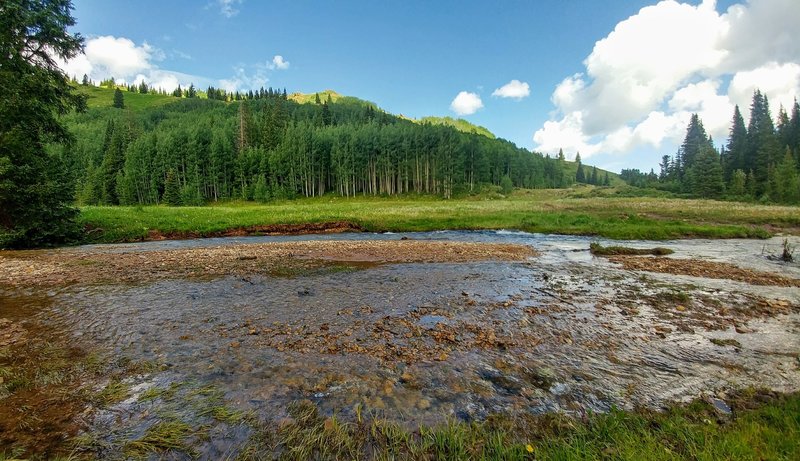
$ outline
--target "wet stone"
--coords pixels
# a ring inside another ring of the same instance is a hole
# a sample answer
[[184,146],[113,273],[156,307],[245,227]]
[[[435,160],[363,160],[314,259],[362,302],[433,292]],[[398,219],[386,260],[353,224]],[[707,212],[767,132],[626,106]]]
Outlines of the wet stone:
[[519,378],[507,375],[497,370],[487,368],[480,371],[479,376],[483,379],[492,383],[495,387],[504,392],[511,394],[519,394],[523,387],[523,384]]
[[724,401],[718,398],[712,397],[709,400],[716,412],[720,415],[727,416],[732,414],[732,410],[728,404]]

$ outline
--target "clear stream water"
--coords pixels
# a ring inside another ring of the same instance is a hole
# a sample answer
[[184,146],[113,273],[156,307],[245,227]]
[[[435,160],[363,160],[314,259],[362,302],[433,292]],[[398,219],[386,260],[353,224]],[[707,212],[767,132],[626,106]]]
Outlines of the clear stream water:
[[[701,240],[612,242],[602,239],[505,231],[447,231],[426,233],[317,235],[186,240],[80,247],[78,251],[130,252],[301,240],[421,239],[528,244],[541,255],[521,263],[386,264],[320,272],[294,277],[226,277],[210,280],[173,280],[134,285],[75,286],[56,290],[0,289],[0,318],[34,318],[95,349],[133,360],[153,361],[163,366],[161,371],[131,378],[132,397],[99,415],[93,430],[109,432],[108,438],[136,436],[158,419],[159,401],[142,402],[136,397],[149,388],[181,383],[219,388],[232,408],[255,411],[262,419],[283,419],[288,402],[308,398],[325,413],[353,419],[357,408],[409,424],[481,419],[492,413],[561,411],[571,413],[663,404],[750,385],[788,391],[800,389],[800,316],[796,313],[747,320],[725,312],[747,311],[757,296],[800,303],[800,289],[754,286],[741,282],[629,271],[588,253],[590,241],[638,247],[664,246],[676,250],[672,257],[711,260],[800,279],[800,265],[773,262],[766,255],[779,252],[782,240]],[[201,452],[210,459],[225,451],[212,439]],[[247,436],[247,430],[229,431],[225,447]],[[711,339],[736,339],[738,346],[714,344]]]

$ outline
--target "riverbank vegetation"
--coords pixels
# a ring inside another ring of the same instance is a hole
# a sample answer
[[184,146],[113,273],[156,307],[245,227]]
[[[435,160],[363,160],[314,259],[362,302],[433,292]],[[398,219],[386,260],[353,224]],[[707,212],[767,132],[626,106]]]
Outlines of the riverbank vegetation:
[[98,242],[135,241],[166,237],[178,238],[257,234],[257,227],[276,224],[302,224],[346,221],[363,230],[375,232],[401,232],[455,229],[514,229],[532,232],[593,235],[616,239],[645,239],[658,240],[695,237],[712,238],[765,238],[776,232],[795,233],[800,226],[800,217],[794,207],[700,200],[673,199],[654,197],[626,197],[628,190],[624,188],[595,188],[585,186],[566,190],[520,190],[505,198],[496,192],[454,200],[428,196],[382,197],[345,197],[329,196],[259,204],[231,202],[215,206],[195,207],[136,206],[130,207],[86,206],[81,209],[80,222],[87,230],[87,241]]

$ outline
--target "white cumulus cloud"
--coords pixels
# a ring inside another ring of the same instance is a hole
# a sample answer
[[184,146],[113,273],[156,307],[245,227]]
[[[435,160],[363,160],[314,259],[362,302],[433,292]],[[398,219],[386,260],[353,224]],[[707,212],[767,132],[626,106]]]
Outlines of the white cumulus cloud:
[[[233,67],[233,75],[223,79],[214,79],[202,76],[197,76],[160,68],[158,63],[166,59],[166,54],[161,50],[150,45],[146,42],[138,45],[128,38],[109,36],[92,37],[86,41],[84,53],[66,62],[59,63],[62,70],[69,76],[80,80],[84,74],[96,83],[113,77],[120,84],[125,84],[145,82],[150,86],[171,92],[179,85],[184,88],[192,84],[198,89],[211,85],[230,91],[254,90],[265,86],[269,81],[270,71],[288,69],[290,64],[280,55],[276,55],[269,61],[251,65],[240,64]],[[170,58],[191,59],[190,55],[173,48]]]
[[530,87],[528,83],[514,79],[501,87],[496,89],[492,94],[492,96],[507,98],[512,98],[520,100],[530,95]]
[[269,69],[285,70],[290,67],[290,62],[285,60],[283,56],[279,55],[275,55],[269,65]]
[[469,115],[473,114],[483,107],[483,104],[480,96],[475,93],[464,91],[460,91],[450,104],[450,109],[458,115]]
[[768,96],[774,115],[781,103],[787,108],[800,93],[800,42],[793,37],[796,24],[800,23],[800,10],[796,0],[752,0],[731,6],[726,12],[717,11],[716,1],[705,0],[697,6],[671,0],[665,0],[647,7],[616,25],[615,29],[596,43],[592,52],[584,61],[584,72],[567,77],[554,89],[551,99],[556,109],[553,116],[532,136],[538,149],[553,154],[560,148],[578,150],[586,157],[600,153],[624,154],[644,148],[671,148],[681,141],[691,113],[698,113],[708,131],[718,143],[726,140],[735,103],[739,105],[746,118],[753,92],[757,87]]
[[165,59],[165,53],[145,42],[139,45],[126,37],[100,36],[91,38],[86,41],[84,53],[66,62],[60,62],[60,67],[68,76],[75,77],[80,80],[85,73],[91,80],[97,82],[111,78],[120,83],[137,83],[144,81],[151,86],[169,91],[174,90],[178,85],[187,86],[193,82],[196,86],[206,79],[173,71],[161,69],[156,63]]

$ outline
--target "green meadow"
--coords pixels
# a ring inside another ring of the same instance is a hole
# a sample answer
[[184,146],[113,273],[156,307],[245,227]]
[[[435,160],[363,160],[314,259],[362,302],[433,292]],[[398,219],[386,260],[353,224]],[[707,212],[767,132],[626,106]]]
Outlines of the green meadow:
[[229,230],[274,224],[297,224],[347,221],[373,232],[402,232],[453,229],[515,229],[531,232],[596,236],[624,240],[639,239],[660,240],[682,238],[766,238],[776,232],[791,232],[800,227],[800,215],[794,207],[763,205],[748,203],[656,197],[624,197],[624,189],[580,187],[566,190],[520,190],[506,198],[496,194],[446,200],[441,198],[423,196],[342,198],[331,196],[258,204],[250,202],[228,202],[199,207],[135,206],[86,206],[81,208],[80,222],[88,229],[87,240],[95,242],[120,242],[143,240],[153,231],[165,234],[195,236],[214,236]]

